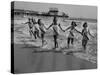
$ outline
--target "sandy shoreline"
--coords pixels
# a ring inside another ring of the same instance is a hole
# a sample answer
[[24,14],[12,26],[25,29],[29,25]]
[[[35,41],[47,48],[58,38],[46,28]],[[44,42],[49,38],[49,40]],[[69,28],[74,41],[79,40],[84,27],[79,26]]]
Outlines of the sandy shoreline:
[[32,52],[36,49],[35,47],[31,47],[29,48],[25,47],[25,45],[18,44],[14,44],[14,63],[15,61],[14,66],[15,66],[14,69],[15,73],[26,73],[43,72],[58,71],[74,70],[78,70],[81,69],[79,70],[86,69],[95,69],[97,68],[97,64],[92,63],[88,61],[78,58],[72,55],[65,55],[59,52],[58,53],[52,52],[42,52],[42,53],[40,52],[36,53]]

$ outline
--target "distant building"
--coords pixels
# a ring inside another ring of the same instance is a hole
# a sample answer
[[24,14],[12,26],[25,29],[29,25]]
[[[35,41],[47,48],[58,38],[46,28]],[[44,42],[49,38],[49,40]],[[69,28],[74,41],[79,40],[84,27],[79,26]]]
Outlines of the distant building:
[[15,12],[12,14],[21,16],[23,17],[26,16],[31,16],[35,15],[40,16],[55,16],[68,18],[69,16],[63,12],[59,12],[58,9],[59,8],[50,8],[48,12],[41,12],[30,10],[18,9],[14,9],[10,12]]
[[14,15],[37,15],[39,13],[36,11],[24,10],[20,9],[14,9]]
[[14,9],[14,15],[23,15],[24,14],[24,10],[18,9]]
[[46,16],[50,15],[49,14],[48,12],[41,12],[41,15]]
[[69,17],[68,14],[67,14],[63,12],[62,11],[62,16],[65,17]]
[[59,13],[58,8],[50,8],[48,13],[51,15],[58,15],[58,11]]

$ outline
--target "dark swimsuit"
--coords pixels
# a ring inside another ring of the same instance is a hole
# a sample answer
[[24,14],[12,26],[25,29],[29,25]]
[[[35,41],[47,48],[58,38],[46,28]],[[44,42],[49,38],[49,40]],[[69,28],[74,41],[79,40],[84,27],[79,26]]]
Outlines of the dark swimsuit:
[[82,41],[82,45],[86,45],[89,39],[87,35],[87,31],[88,30],[84,29],[82,31],[83,38]]

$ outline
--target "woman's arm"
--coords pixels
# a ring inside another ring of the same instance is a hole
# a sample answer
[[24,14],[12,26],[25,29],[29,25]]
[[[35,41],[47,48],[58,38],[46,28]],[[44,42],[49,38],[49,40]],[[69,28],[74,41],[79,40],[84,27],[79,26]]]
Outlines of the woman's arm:
[[63,31],[66,31],[70,29],[71,27],[71,26],[67,28]]
[[30,22],[24,22],[26,23],[20,23],[22,24],[26,24]]
[[47,30],[46,26],[43,24],[44,28]]
[[76,32],[81,34],[82,36],[82,33],[76,29],[75,30]]
[[90,32],[88,28],[88,33],[91,37],[95,38],[94,37]]
[[60,25],[61,24],[58,24],[59,28],[64,32],[65,32]]
[[51,26],[52,28],[53,23],[46,29],[48,30]]

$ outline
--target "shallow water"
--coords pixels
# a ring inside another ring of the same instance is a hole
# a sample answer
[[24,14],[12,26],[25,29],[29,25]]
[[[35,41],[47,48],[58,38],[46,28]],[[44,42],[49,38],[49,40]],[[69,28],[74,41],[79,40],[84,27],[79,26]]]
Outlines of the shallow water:
[[[67,63],[67,66],[68,68],[64,68],[65,65],[62,65],[61,63],[57,63],[56,65],[59,65],[55,68],[50,67],[46,68],[48,66],[40,66],[45,68],[44,69],[43,71],[46,71],[47,68],[47,71],[63,70],[80,69],[84,69],[88,68],[87,69],[91,68],[90,66],[88,67],[84,67],[83,65],[87,66],[87,62],[86,64],[85,61],[88,61],[96,65],[97,63],[97,23],[92,22],[88,22],[88,27],[92,35],[96,37],[94,38],[92,38],[89,36],[90,39],[88,43],[86,53],[84,53],[76,52],[76,51],[77,51],[82,50],[81,42],[82,38],[81,34],[75,33],[74,32],[75,36],[74,46],[73,46],[69,49],[64,48],[67,47],[67,42],[68,32],[62,32],[59,28],[59,32],[58,41],[59,46],[58,50],[63,50],[61,54],[57,54],[56,56],[56,54],[52,54],[52,53],[48,55],[48,53],[47,53],[43,55],[40,53],[41,55],[37,54],[39,55],[35,54],[36,57],[37,56],[41,61],[42,63],[42,61],[40,57],[38,56],[43,56],[43,58],[47,59],[45,60],[43,61],[43,62],[47,60],[49,58],[52,58],[52,60],[54,59],[51,57],[53,57],[57,56],[57,58],[57,59],[55,58],[56,60],[61,61],[59,60],[58,59],[59,58],[63,58],[63,59],[60,59],[65,62],[62,62],[65,64]],[[26,50],[29,50],[30,50],[29,48],[27,49],[27,47],[25,48],[21,47],[24,45],[32,46],[33,47],[37,46],[41,46],[41,39],[38,39],[34,41],[31,40],[34,40],[34,36],[33,38],[30,37],[28,29],[28,25],[22,24],[23,23],[27,22],[27,17],[21,18],[23,17],[15,17],[14,20],[14,44],[17,45],[15,44],[21,45],[22,43],[22,46],[17,48],[16,46],[15,49],[15,63],[16,61],[15,65],[18,66],[16,72],[20,70],[20,71],[25,72],[33,72],[42,71],[42,69],[40,70],[39,68],[39,71],[37,66],[37,70],[33,69],[31,68],[29,63],[32,63],[30,62],[25,62],[24,66],[23,64],[22,66],[23,62],[22,60],[24,56],[25,56],[24,60],[27,61],[27,57],[29,57],[33,58],[31,57],[34,57],[34,55],[32,56],[29,54],[27,54],[27,52],[30,53],[35,49],[36,48],[31,49],[31,50],[31,52]],[[47,44],[39,49],[46,50],[50,50],[54,47],[52,34],[52,29],[49,29],[47,32],[46,30],[45,39],[47,42]],[[54,18],[50,17],[40,17],[34,16],[32,17],[36,19],[41,18],[45,26],[47,27],[52,23],[52,19]],[[72,20],[63,21],[63,18],[58,18],[58,23],[60,23],[63,29],[66,29],[69,25],[70,27],[71,21]],[[66,58],[66,56],[63,55],[66,54],[67,51],[74,51],[75,53],[73,52],[73,55],[78,59],[83,59],[78,61],[80,62],[77,62],[75,60],[71,60],[70,58],[74,59],[73,58],[72,56],[67,57],[67,58],[67,60]],[[79,22],[77,27],[76,28],[77,30],[82,31],[82,24],[85,22],[83,21],[76,21]],[[74,63],[70,64],[69,68],[68,66],[68,64],[72,62],[71,61],[75,62],[75,63],[79,63],[81,65],[75,64],[77,65],[76,68],[74,64],[74,67],[72,66]],[[25,67],[29,67],[27,69],[23,70],[21,70]],[[48,65],[52,63],[47,62],[48,64]],[[38,60],[36,60],[37,62],[41,62]],[[71,62],[66,62],[67,61],[70,60],[70,61]],[[83,62],[82,64],[83,60],[85,60],[84,63]],[[46,55],[48,58],[45,58]],[[21,58],[19,57],[17,56],[21,56]],[[32,61],[31,59],[28,61]],[[55,63],[52,64],[52,65],[53,66]],[[58,55],[62,56],[60,57],[58,57],[60,56]],[[40,65],[43,63],[39,64]],[[32,60],[34,61],[35,61],[35,60]],[[60,66],[61,65],[63,66]],[[62,68],[59,68],[60,67]],[[53,70],[54,69],[56,70]]]

